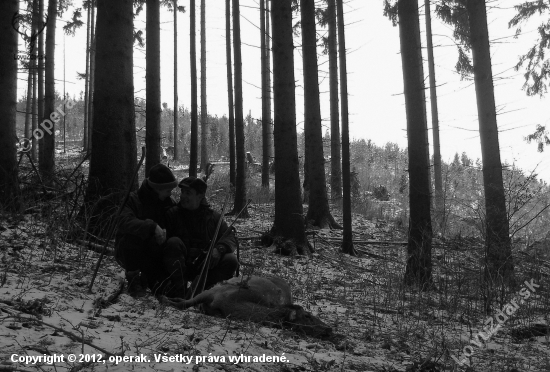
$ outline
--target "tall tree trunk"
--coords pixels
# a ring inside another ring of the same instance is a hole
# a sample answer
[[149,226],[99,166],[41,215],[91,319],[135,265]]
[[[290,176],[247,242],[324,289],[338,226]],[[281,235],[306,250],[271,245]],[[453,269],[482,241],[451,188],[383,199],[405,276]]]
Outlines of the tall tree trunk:
[[294,73],[292,15],[292,0],[280,0],[272,3],[272,25],[274,97],[274,112],[275,172],[275,220],[272,230],[272,234],[288,239],[292,239],[298,246],[298,253],[302,254],[306,253],[307,240],[306,240],[300,189],[299,168],[297,145],[295,102],[295,80]]
[[32,135],[31,144],[32,142],[31,155],[33,162],[37,160],[38,155],[37,151],[38,143],[37,137],[33,134],[38,127],[38,91],[37,82],[38,72],[36,60],[32,63],[33,67],[33,89],[32,112],[32,132],[31,130]]
[[201,171],[206,172],[207,165],[209,161],[208,156],[208,135],[209,131],[208,120],[207,103],[206,80],[206,35],[205,12],[205,0],[201,0]]
[[272,100],[271,73],[271,51],[270,18],[271,14],[269,5],[271,0],[266,0],[266,36],[265,34],[266,42],[266,57],[267,65],[266,67],[268,72],[267,77],[267,96],[266,100],[268,116],[269,128],[270,154],[270,158],[273,159],[274,157],[273,132],[273,122],[271,114]]
[[[233,0],[233,39],[235,79],[235,124],[236,146],[236,183],[234,207],[232,212],[237,213],[245,207],[246,203],[246,170],[244,129],[243,112],[242,79],[241,41],[240,34],[240,15],[239,0]],[[246,208],[241,215],[243,217],[249,217],[248,211]]]
[[92,148],[93,132],[94,94],[95,86],[95,66],[96,44],[95,29],[96,25],[95,12],[96,4],[96,0],[92,0],[91,18],[90,33],[90,66],[89,71],[90,75],[89,80],[88,105],[88,148],[91,149]]
[[145,174],[148,178],[150,169],[161,162],[161,113],[160,60],[160,4],[159,0],[147,0],[146,5],[146,150],[147,148]]
[[[133,0],[97,0],[96,69],[93,125],[92,156],[90,163],[89,182],[86,194],[86,202],[93,202],[104,196],[110,195],[116,197],[106,199],[114,204],[101,204],[96,210],[97,214],[104,212],[111,214],[120,200],[120,192],[125,190],[130,186],[136,166],[136,143],[133,74]],[[98,215],[98,222],[102,217]],[[136,187],[138,183],[131,185]]]
[[431,248],[432,230],[430,212],[430,183],[426,110],[424,88],[424,79],[421,50],[418,5],[418,0],[399,0],[398,5],[398,12],[405,99],[407,123],[410,189],[409,193],[410,205],[410,212],[408,246],[408,257],[404,281],[408,284],[417,284],[422,287],[430,286],[432,281]]
[[482,154],[486,217],[486,279],[490,282],[498,284],[512,280],[514,270],[509,233],[509,223],[507,215],[499,146],[498,132],[492,75],[492,71],[485,1],[475,0],[466,1],[470,27],[470,37],[472,53],[481,145]]
[[323,145],[318,77],[317,44],[315,21],[315,0],[301,0],[302,53],[303,57],[304,83],[304,134],[307,139],[305,146],[309,157],[307,164],[309,179],[309,204],[306,221],[313,221],[313,225],[322,228],[331,227],[340,227],[334,220],[330,212],[328,203],[324,162]]
[[337,29],[335,0],[328,0],[328,40],[329,62],[330,107],[331,143],[331,197],[333,201],[341,202],[342,194],[341,156],[339,108],[338,87],[338,66],[337,43]]
[[309,204],[309,195],[310,191],[309,187],[310,185],[309,164],[311,156],[310,153],[311,148],[306,140],[305,131],[305,125],[304,127],[304,134],[301,138],[301,145],[304,150],[303,165],[303,180],[302,184],[303,190],[303,198],[302,200],[303,204]]
[[347,69],[345,39],[345,27],[343,11],[343,0],[336,0],[337,10],[339,51],[340,65],[340,70],[342,125],[342,169],[343,191],[343,233],[342,252],[352,255],[356,255],[352,238],[351,198],[351,182],[350,159],[349,128],[348,100],[347,79]]
[[177,57],[177,53],[178,49],[177,44],[177,13],[178,9],[177,0],[175,0],[173,5],[174,9],[174,109],[173,122],[174,140],[173,144],[174,150],[174,160],[180,160],[179,147],[178,141],[179,139],[179,129],[178,116],[179,112],[178,103],[178,78]]
[[89,103],[90,74],[90,42],[91,20],[91,11],[92,5],[90,1],[87,14],[87,21],[86,25],[87,29],[86,50],[86,65],[85,80],[84,103],[84,110],[83,117],[84,115],[83,132],[83,149],[86,153],[89,149],[88,144],[88,123],[88,113],[90,109],[88,105]]
[[0,2],[0,45],[2,45],[3,51],[0,55],[0,90],[2,93],[2,99],[0,99],[0,117],[2,117],[2,125],[0,125],[0,175],[0,207],[8,209],[18,209],[17,195],[18,191],[18,180],[16,146],[16,121],[17,99],[17,60],[12,57],[18,53],[18,42],[17,33],[12,24],[12,17],[19,9],[19,2],[16,0],[5,0]]
[[231,0],[225,0],[226,9],[225,7],[226,15],[226,54],[227,82],[229,122],[229,148],[230,170],[230,184],[234,187],[236,184],[235,179],[236,175],[235,164],[235,124],[234,111],[233,88],[232,67],[231,44]]
[[24,138],[30,140],[31,136],[32,124],[32,94],[33,86],[32,84],[33,74],[31,62],[29,60],[29,65],[27,85],[27,91],[26,104],[25,115]]
[[433,51],[430,5],[430,0],[425,0],[426,26],[427,47],[428,55],[429,78],[430,84],[430,95],[432,124],[434,155],[434,174],[435,196],[435,213],[437,217],[435,221],[442,226],[445,216],[442,181],[441,159],[440,150],[439,125],[437,99],[435,72],[435,65]]
[[[31,131],[31,142],[32,145],[31,150],[31,156],[34,162],[37,160],[37,137],[32,133],[37,129],[38,121],[38,106],[37,85],[38,65],[37,58],[33,58],[30,63],[32,74],[32,88]],[[33,0],[32,33],[36,32],[40,22],[39,15],[39,5],[38,0]],[[31,50],[33,55],[37,57],[37,40],[36,38],[30,42],[32,42]]]
[[[33,66],[32,61],[28,60],[28,69],[27,92],[27,97],[25,113],[24,141],[25,147],[28,147],[29,143],[26,140],[30,141],[31,137],[32,125],[32,108],[33,86]],[[33,10],[32,16],[31,27],[31,34],[35,33],[36,19],[35,14]],[[34,9],[31,4],[31,9]]]
[[55,113],[55,79],[54,75],[55,69],[54,64],[55,58],[55,38],[57,11],[57,0],[49,0],[48,5],[48,21],[46,39],[46,54],[47,58],[45,61],[45,94],[44,117],[42,126],[44,135],[42,139],[42,155],[39,160],[39,169],[47,183],[51,183],[51,177],[53,176],[55,165],[55,134],[56,124],[60,119],[59,113]]
[[195,0],[190,0],[190,58],[191,80],[191,139],[189,167],[189,176],[197,176],[198,150],[198,115],[197,111],[198,107],[197,102],[197,80],[196,57],[196,21]]
[[67,98],[68,96],[66,92],[66,50],[65,45],[66,47],[65,38],[65,32],[63,35],[63,111],[66,115],[63,115],[63,152],[66,153],[66,117],[67,119],[66,104]]
[[266,44],[267,40],[266,35],[266,15],[265,4],[268,0],[260,0],[260,23],[261,45],[261,56],[262,106],[262,187],[269,188],[269,172],[270,150],[270,145],[271,143],[269,134],[271,129],[269,107],[268,103],[269,97],[268,75],[270,73],[267,66],[267,51]]
[[[38,57],[37,61],[38,65],[38,120],[40,124],[44,119],[44,52],[44,32],[41,32],[38,37]],[[43,140],[39,138],[38,141],[38,159],[40,163],[43,156]],[[44,0],[39,0],[39,18],[41,22],[44,16]]]
[[268,96],[266,100],[268,108],[267,111],[269,114],[268,120],[270,125],[270,130],[269,134],[270,142],[270,157],[273,161],[274,157],[273,130],[273,123],[271,111],[272,111],[272,100],[271,65],[271,36],[270,23],[271,13],[269,4],[271,0],[266,0],[266,36],[265,34],[266,42],[266,49],[267,71],[268,71],[267,80],[268,91],[267,92]]

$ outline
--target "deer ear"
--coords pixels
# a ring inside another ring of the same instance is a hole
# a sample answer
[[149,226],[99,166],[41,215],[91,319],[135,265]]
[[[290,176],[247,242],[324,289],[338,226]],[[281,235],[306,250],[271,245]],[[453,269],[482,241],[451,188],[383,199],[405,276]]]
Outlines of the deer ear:
[[295,321],[296,319],[296,310],[291,310],[288,314],[287,318],[288,318],[289,321]]

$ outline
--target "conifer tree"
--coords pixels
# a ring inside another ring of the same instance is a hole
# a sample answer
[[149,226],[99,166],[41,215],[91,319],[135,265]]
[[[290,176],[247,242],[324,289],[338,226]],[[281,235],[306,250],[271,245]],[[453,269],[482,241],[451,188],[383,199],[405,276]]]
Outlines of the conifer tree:
[[298,253],[305,254],[307,245],[303,215],[303,209],[301,199],[298,163],[295,103],[295,85],[294,72],[292,14],[292,0],[279,0],[272,3],[272,28],[273,62],[274,117],[275,169],[275,220],[272,230],[272,234],[287,239],[292,239],[297,246]]
[[19,9],[19,2],[16,0],[5,0],[0,2],[0,45],[2,45],[3,51],[0,55],[0,90],[2,93],[2,99],[0,99],[0,114],[2,118],[2,125],[0,125],[0,206],[9,209],[17,209],[18,178],[16,148],[16,143],[14,139],[16,135],[17,84],[17,60],[12,57],[18,53],[18,42],[17,33],[14,27],[12,27],[12,17]]
[[161,157],[161,103],[160,50],[160,4],[159,0],[147,0],[146,3],[146,150],[147,148],[145,172],[147,178],[151,168],[160,163]]

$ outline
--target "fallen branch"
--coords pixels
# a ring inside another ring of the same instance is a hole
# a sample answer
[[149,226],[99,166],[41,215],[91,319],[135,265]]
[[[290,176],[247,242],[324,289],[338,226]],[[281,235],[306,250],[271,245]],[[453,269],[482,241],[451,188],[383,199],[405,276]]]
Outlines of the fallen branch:
[[[360,270],[363,272],[374,272],[371,269],[351,263],[352,262],[347,262],[346,261],[345,266],[346,269],[351,268],[355,268]],[[334,265],[332,266],[342,266],[341,262],[335,258],[331,257],[329,257],[321,253],[317,253],[321,258],[328,262],[329,261],[333,263]],[[375,282],[369,279],[365,278],[361,279],[368,282],[372,284],[376,284]]]
[[[405,245],[409,244],[405,241],[388,241],[368,240],[353,240],[353,244],[359,244],[374,245],[378,244],[382,245]],[[342,238],[333,238],[319,237],[315,237],[318,239],[333,242],[342,242]],[[238,240],[253,240],[257,239],[260,240],[262,236],[246,236],[244,237],[239,237]],[[432,244],[435,245],[437,244]]]
[[370,257],[378,259],[387,260],[395,262],[397,262],[398,261],[388,257],[386,257],[369,252],[363,249],[360,249],[356,248],[357,251],[366,255]]
[[[406,245],[409,243],[405,241],[390,241],[368,240],[353,240],[353,244],[359,244],[374,245],[378,244],[393,245]],[[320,239],[330,241],[338,242],[342,242],[342,238],[325,238],[317,237]]]
[[74,244],[85,247],[89,250],[91,250],[97,253],[101,253],[104,252],[104,255],[109,256],[114,256],[115,252],[113,247],[108,246],[104,247],[104,246],[99,244],[87,241],[81,240],[76,240]]

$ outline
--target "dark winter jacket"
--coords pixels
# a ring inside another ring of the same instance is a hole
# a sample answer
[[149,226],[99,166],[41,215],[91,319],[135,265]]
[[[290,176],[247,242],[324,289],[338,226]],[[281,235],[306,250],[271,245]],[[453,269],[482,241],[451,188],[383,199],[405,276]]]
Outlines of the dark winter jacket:
[[177,204],[174,199],[168,198],[162,201],[158,198],[158,194],[147,184],[147,180],[144,180],[137,192],[132,192],[120,215],[118,223],[118,227],[115,240],[115,246],[117,246],[123,236],[130,235],[138,238],[144,241],[154,236],[155,231],[157,224],[162,228],[166,228],[166,211]]
[[[187,210],[178,206],[170,208],[167,214],[167,238],[176,237],[180,238],[188,248],[197,248],[203,251],[207,251],[209,247],[211,239],[213,238],[218,222],[221,217],[220,213],[214,211],[207,203],[202,203],[197,210]],[[222,221],[216,241],[216,245],[224,245],[230,253],[235,251],[238,243],[233,231],[226,231],[229,229],[226,222]]]

